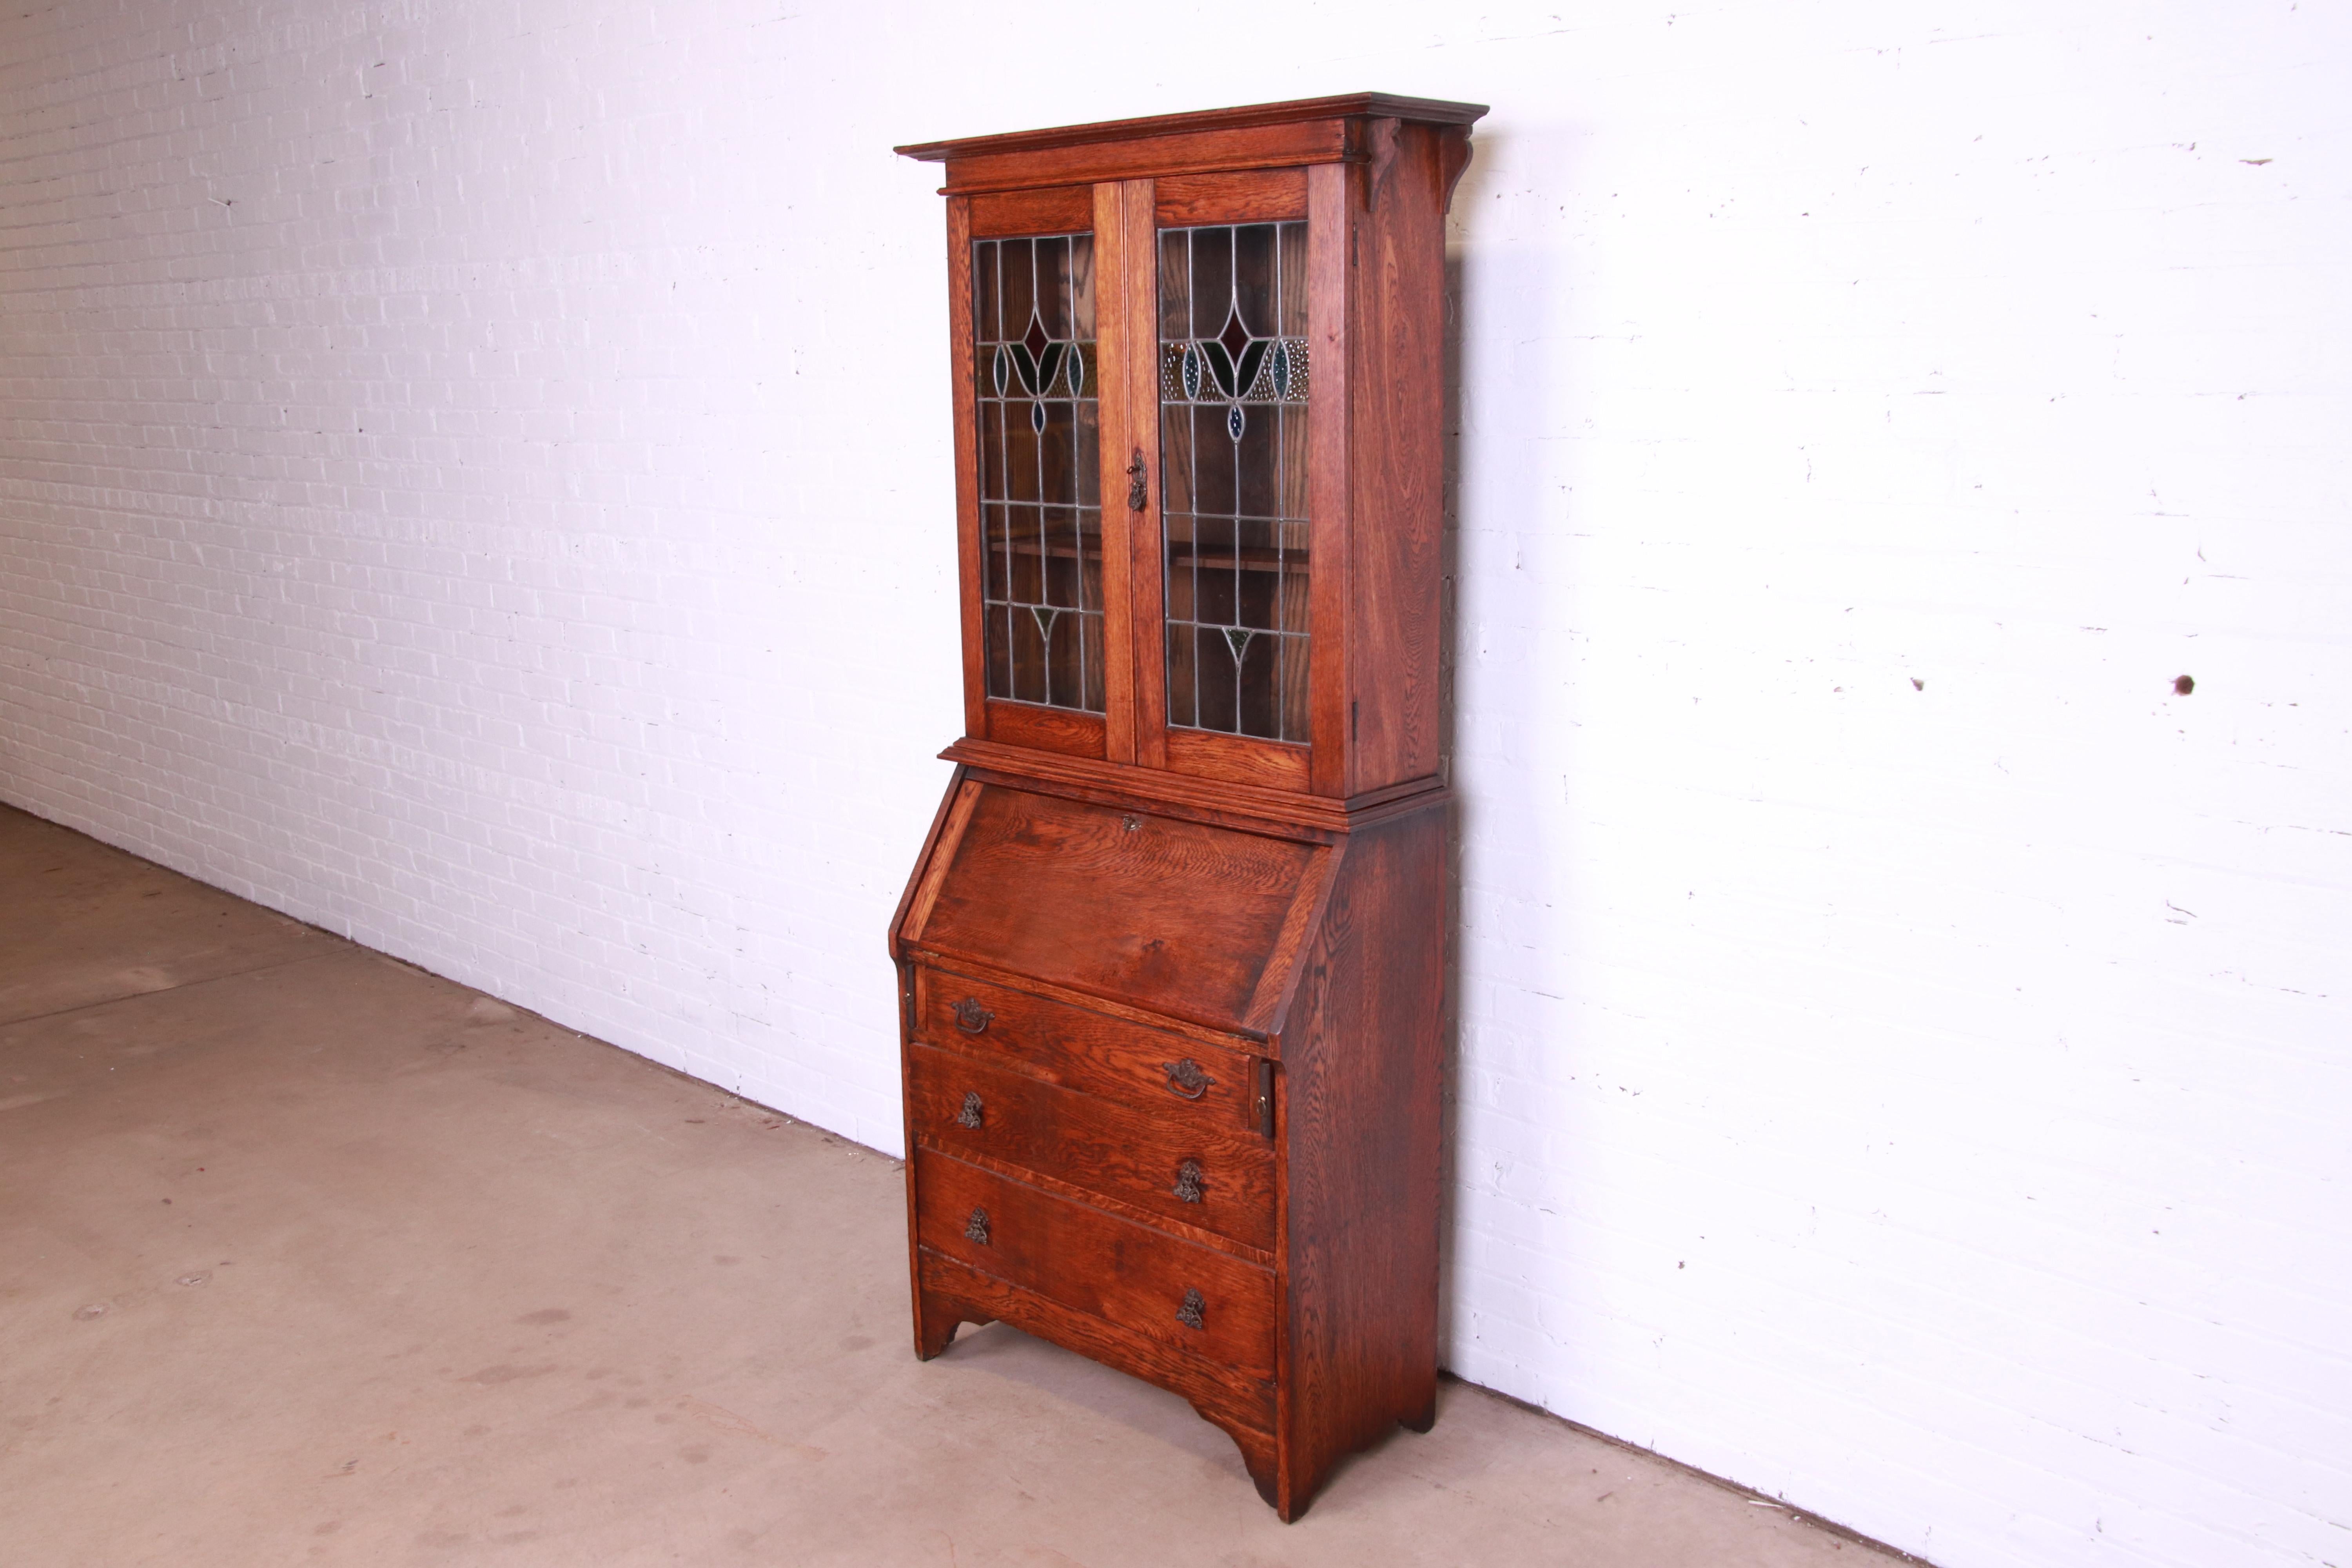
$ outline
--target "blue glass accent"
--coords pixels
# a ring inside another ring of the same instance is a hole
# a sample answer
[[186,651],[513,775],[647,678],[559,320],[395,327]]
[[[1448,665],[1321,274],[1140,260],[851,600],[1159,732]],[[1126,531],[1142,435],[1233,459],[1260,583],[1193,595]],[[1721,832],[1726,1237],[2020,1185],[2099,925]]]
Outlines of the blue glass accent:
[[1034,430],[1042,435],[1046,426],[1046,416],[1042,400],[1032,403],[1031,423]]
[[1000,398],[1005,395],[1009,383],[1011,372],[1011,360],[1006,349],[1000,343],[995,352],[992,363],[992,377],[995,393]]
[[1245,419],[1242,407],[1237,404],[1229,406],[1226,423],[1227,432],[1232,440],[1237,443],[1241,440],[1245,429]]
[[1201,391],[1202,368],[1202,356],[1197,347],[1188,344],[1183,351],[1182,363],[1182,384],[1187,400],[1198,398]]
[[1272,372],[1275,394],[1279,398],[1286,398],[1289,395],[1291,378],[1291,361],[1287,342],[1277,342],[1274,351]]

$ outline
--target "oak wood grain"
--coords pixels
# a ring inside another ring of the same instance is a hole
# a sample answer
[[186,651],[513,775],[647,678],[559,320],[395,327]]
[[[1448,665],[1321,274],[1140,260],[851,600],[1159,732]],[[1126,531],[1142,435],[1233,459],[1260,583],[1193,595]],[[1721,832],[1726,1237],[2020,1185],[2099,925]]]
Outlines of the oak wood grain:
[[1075,233],[1097,228],[1091,186],[1079,184],[980,195],[970,198],[970,232],[972,238],[999,237]]
[[1431,806],[1349,837],[1286,1030],[1281,1126],[1287,1331],[1277,1509],[1295,1518],[1339,1458],[1400,1424],[1423,1428],[1434,1407],[1436,1367],[1444,812]]
[[1486,115],[1487,106],[1370,92],[1360,92],[1307,100],[1298,100],[903,145],[893,150],[901,155],[923,161],[941,161],[992,153],[1021,152],[1128,140],[1190,131],[1242,130],[1296,121],[1367,115],[1466,125]]
[[1142,179],[1182,174],[1305,165],[1360,156],[1360,121],[1346,119],[1326,119],[1236,130],[1192,131],[1123,140],[957,156],[947,160],[947,193],[967,194],[1081,182]]
[[1290,221],[1307,217],[1307,172],[1302,168],[1171,175],[1156,181],[1154,218],[1158,227],[1172,227],[1208,225]]
[[1146,516],[1129,508],[1130,457],[1139,457],[1145,434],[1136,428],[1130,387],[1139,363],[1156,355],[1156,342],[1137,334],[1130,279],[1136,238],[1129,215],[1130,193],[1119,184],[1100,184],[1088,189],[1092,220],[1096,231],[1097,311],[1100,390],[1097,395],[1099,449],[1097,465],[1102,526],[1106,728],[1102,755],[1112,763],[1131,763],[1137,760],[1136,646],[1139,612],[1149,613],[1133,583],[1137,535],[1150,531]]
[[1430,127],[1377,119],[1368,127],[1372,161],[1356,174],[1366,183],[1370,213],[1362,223],[1350,351],[1382,368],[1351,383],[1348,486],[1356,507],[1349,527],[1349,738],[1347,795],[1433,772],[1439,764],[1442,549],[1444,217],[1438,132]]
[[1090,758],[1102,758],[1106,755],[1107,726],[1104,716],[1077,710],[995,699],[984,700],[984,719],[987,738],[996,743]]
[[1261,1249],[1273,1242],[1274,1162],[1272,1144],[1236,1121],[1171,1114],[1167,1094],[1147,1109],[1070,1089],[985,1060],[976,1055],[919,1045],[911,1049],[908,1089],[918,1140],[968,1161],[975,1154],[1058,1180],[1088,1194],[1108,1194],[1155,1219],[1199,1226]]
[[[1141,1026],[1126,1019],[925,965],[916,973],[911,1029],[916,1039],[932,1047],[966,1051],[1066,1089],[1109,1099],[1164,1117],[1178,1127],[1246,1128],[1252,1123],[1248,1102],[1251,1053],[1231,1041],[1212,1042],[1161,1027]],[[1195,1100],[1171,1091],[1165,1064],[1195,1059],[1212,1080]],[[967,1002],[989,1017],[980,1028],[971,1028],[957,1012]]]
[[1242,1433],[1253,1433],[1269,1449],[1274,1421],[1274,1389],[1265,1380],[1173,1350],[1153,1337],[1136,1334],[929,1248],[921,1248],[917,1274],[919,1294],[931,1299],[936,1317],[956,1318],[981,1324],[1002,1320],[1185,1396],[1205,1418],[1227,1430],[1249,1452]]
[[1152,768],[1165,767],[1166,676],[1163,531],[1166,461],[1160,439],[1156,229],[1153,219],[1155,184],[1149,180],[1129,180],[1118,185],[1127,245],[1120,279],[1123,290],[1122,312],[1135,350],[1123,387],[1129,440],[1129,459],[1144,465],[1144,506],[1130,514],[1129,578],[1132,595],[1130,634],[1136,731],[1135,762]]
[[902,902],[899,923],[894,927],[893,953],[898,957],[927,924],[940,887],[951,865],[953,847],[961,840],[983,785],[968,778],[961,768],[949,789],[917,873]]
[[1130,803],[1168,813],[1264,832],[1292,830],[1307,835],[1327,835],[1367,824],[1369,813],[1391,808],[1396,803],[1446,787],[1435,774],[1338,800],[1201,778],[1142,767],[1113,767],[1086,759],[1039,754],[969,740],[951,744],[939,755],[993,782],[1015,782],[1111,804]]
[[961,954],[1216,1027],[1235,1027],[1247,1006],[1313,855],[1322,851],[1300,843],[985,784],[915,945],[944,954]]
[[[919,1198],[919,1236],[922,1246],[1192,1357],[1264,1377],[1274,1371],[1274,1278],[1268,1269],[919,1147],[911,1152]],[[1200,1292],[1202,1326],[1190,1328],[1180,1315],[1189,1291]],[[984,1214],[986,1241],[976,1240],[971,1215]]]
[[1351,596],[1348,591],[1353,495],[1350,487],[1351,268],[1359,178],[1345,165],[1323,165],[1309,170],[1308,302],[1310,356],[1316,380],[1309,408],[1309,516],[1315,572],[1310,582],[1310,680],[1311,790],[1326,797],[1346,797],[1351,695],[1349,687]]
[[1170,770],[1215,781],[1286,791],[1306,791],[1310,782],[1311,753],[1308,746],[1202,730],[1171,727],[1164,731],[1165,766]]
[[959,594],[966,735],[980,739],[987,736],[982,548],[976,426],[976,389],[972,380],[973,287],[969,202],[951,198],[947,205],[947,234],[949,258],[949,312]]

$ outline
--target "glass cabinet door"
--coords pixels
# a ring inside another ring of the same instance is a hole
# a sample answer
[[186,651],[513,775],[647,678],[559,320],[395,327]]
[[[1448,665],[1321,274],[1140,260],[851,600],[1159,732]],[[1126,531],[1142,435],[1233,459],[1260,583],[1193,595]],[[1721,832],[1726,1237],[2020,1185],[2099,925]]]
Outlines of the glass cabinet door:
[[982,643],[986,698],[1101,715],[1106,707],[1102,520],[1100,500],[1095,241],[1091,233],[974,239],[971,244],[975,465],[981,542]]
[[1159,397],[1167,725],[1301,745],[1309,740],[1309,641],[1308,412],[1312,378],[1308,354],[1307,222],[1286,221],[1167,227],[1158,232]]

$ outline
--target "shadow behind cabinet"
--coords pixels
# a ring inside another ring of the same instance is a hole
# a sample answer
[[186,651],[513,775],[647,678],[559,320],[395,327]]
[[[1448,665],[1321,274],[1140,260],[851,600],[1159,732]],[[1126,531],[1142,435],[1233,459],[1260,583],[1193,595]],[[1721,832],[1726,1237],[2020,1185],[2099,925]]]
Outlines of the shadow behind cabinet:
[[1298,1516],[1336,1460],[1398,1424],[1425,1431],[1434,1417],[1446,791],[1440,772],[1442,321],[1444,213],[1482,107],[1368,94],[899,148],[945,164],[966,733],[943,754],[959,764],[890,932],[901,984],[916,1349],[937,1356],[961,1323],[1002,1320],[1177,1392],[1234,1437],[1260,1491],[1286,1521]]

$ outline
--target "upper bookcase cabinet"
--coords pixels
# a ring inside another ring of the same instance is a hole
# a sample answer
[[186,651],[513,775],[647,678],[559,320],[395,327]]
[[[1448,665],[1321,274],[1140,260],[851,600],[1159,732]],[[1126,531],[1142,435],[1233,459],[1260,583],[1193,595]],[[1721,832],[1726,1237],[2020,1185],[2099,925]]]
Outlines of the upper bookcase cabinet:
[[1356,95],[899,147],[946,170],[966,738],[948,753],[961,762],[1019,769],[1014,752],[1046,753],[1133,781],[1136,769],[1239,792],[1360,805],[1437,784],[1441,738],[1441,520],[1444,212],[1483,105]]

